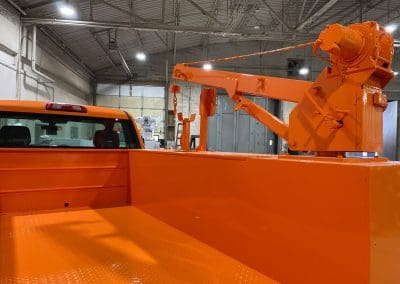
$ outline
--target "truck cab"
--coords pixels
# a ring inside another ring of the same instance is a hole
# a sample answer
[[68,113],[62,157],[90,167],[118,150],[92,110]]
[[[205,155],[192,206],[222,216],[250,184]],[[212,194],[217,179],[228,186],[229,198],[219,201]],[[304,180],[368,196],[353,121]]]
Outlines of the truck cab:
[[[237,283],[244,277],[249,277],[259,283],[277,283],[266,276],[158,218],[142,206],[150,200],[141,203],[140,192],[147,192],[157,200],[162,194],[162,188],[153,186],[159,193],[155,194],[142,182],[165,180],[157,178],[159,170],[153,171],[151,162],[162,161],[162,156],[141,160],[141,154],[152,151],[142,150],[143,144],[134,120],[124,111],[99,107],[53,103],[18,101],[0,101],[0,283],[56,282],[63,283]],[[167,151],[153,151],[162,154],[172,154]]]
[[132,118],[128,113],[121,110],[98,107],[67,104],[23,101],[0,101],[0,147],[13,148],[65,148],[88,149],[94,148],[101,149],[139,149],[143,147],[137,126]]

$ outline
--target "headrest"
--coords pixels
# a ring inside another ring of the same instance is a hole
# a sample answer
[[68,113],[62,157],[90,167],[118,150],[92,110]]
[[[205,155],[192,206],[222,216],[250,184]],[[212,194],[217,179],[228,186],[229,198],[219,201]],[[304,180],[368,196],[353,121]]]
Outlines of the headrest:
[[3,126],[0,130],[0,146],[5,147],[16,147],[25,146],[29,145],[31,141],[31,137],[29,128],[25,126]]

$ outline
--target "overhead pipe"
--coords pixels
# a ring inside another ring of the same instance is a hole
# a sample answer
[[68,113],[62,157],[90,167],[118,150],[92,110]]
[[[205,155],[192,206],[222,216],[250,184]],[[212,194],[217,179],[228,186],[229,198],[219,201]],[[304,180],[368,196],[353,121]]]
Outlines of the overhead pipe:
[[240,32],[227,32],[219,28],[204,27],[182,26],[161,24],[145,23],[110,22],[110,21],[103,22],[97,21],[87,21],[62,19],[40,18],[21,17],[21,19],[23,24],[27,25],[31,24],[52,25],[86,27],[109,29],[113,29],[117,28],[120,29],[144,31],[149,31],[153,32],[157,31],[162,32],[185,33],[205,34],[224,37],[226,38],[233,37],[238,39],[255,40],[297,41],[302,41],[315,38],[318,34],[295,32],[292,31],[283,33],[279,32],[267,32],[269,34],[253,33],[249,30],[245,30]]
[[24,26],[20,25],[19,30],[19,42],[18,51],[16,59],[17,68],[16,71],[16,96],[17,100],[20,100],[21,98],[21,82],[22,82],[21,78],[21,74],[22,62],[21,62],[23,47],[23,40],[27,29],[22,27]]
[[15,8],[18,12],[24,16],[25,16],[28,14],[20,7],[12,0],[7,0],[8,3]]
[[130,80],[131,79],[134,77],[133,74],[130,69],[125,59],[122,54],[118,49],[117,52],[117,53],[120,59],[122,65]]
[[55,82],[53,79],[36,69],[36,56],[37,38],[37,28],[35,24],[32,29],[32,44],[31,63],[31,67],[33,72],[41,77],[49,81],[47,82],[42,82],[45,83],[53,83]]

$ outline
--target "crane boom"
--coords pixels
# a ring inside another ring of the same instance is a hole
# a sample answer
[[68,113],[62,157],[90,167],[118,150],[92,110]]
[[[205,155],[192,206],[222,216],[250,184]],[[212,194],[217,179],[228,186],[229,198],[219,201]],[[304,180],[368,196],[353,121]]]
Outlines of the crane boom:
[[[329,61],[332,65],[327,67],[320,73],[315,82],[246,74],[215,70],[206,70],[186,64],[177,64],[174,69],[173,79],[200,84],[204,86],[224,89],[232,101],[236,104],[235,110],[244,110],[281,137],[287,140],[290,150],[315,151],[328,156],[352,151],[377,152],[382,152],[382,115],[387,105],[386,97],[381,91],[394,76],[391,66],[393,54],[393,38],[386,31],[375,22],[366,22],[350,25],[346,27],[338,24],[329,25],[320,34],[313,47],[314,54],[323,60]],[[289,124],[286,124],[278,118],[250,100],[246,99],[243,95],[259,96],[298,103],[289,116]],[[322,58],[319,54],[319,49],[329,54],[329,58]]]
[[288,79],[275,77],[255,75],[224,71],[205,70],[201,68],[192,67],[186,64],[176,64],[174,70],[174,78],[177,79],[198,84],[220,88],[225,90],[231,98],[235,97],[236,93],[246,94],[299,103],[298,102],[302,99],[304,90],[306,90],[311,87],[312,82],[301,80],[290,80],[290,90],[287,92],[281,92],[288,87]]

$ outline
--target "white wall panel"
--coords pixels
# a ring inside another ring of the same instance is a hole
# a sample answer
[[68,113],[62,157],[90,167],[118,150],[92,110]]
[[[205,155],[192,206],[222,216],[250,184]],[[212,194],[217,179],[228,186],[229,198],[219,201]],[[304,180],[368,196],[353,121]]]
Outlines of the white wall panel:
[[19,48],[19,33],[20,25],[19,16],[15,12],[13,8],[4,1],[1,0],[0,5],[0,44],[4,46],[17,53]]
[[143,98],[141,97],[131,96],[133,97],[121,96],[120,101],[121,99],[121,107],[128,108],[137,108],[141,109],[142,107],[142,102]]
[[[26,47],[26,41],[21,55],[23,60],[21,65],[20,84],[17,83],[17,56],[9,51],[19,52],[19,44],[20,22],[18,13],[4,1],[0,0],[0,87],[1,85],[0,99],[42,100],[47,101],[53,100],[63,102],[86,104],[91,103],[90,92],[90,80],[81,76],[71,67],[64,62],[50,51],[42,49],[39,42],[37,49],[37,68],[43,71],[56,82],[47,85],[39,84],[39,82],[43,82],[43,78],[33,72],[30,63],[32,42],[28,39],[28,47]],[[25,51],[29,52],[26,55]]]
[[1,51],[0,52],[0,98],[5,99],[15,99],[16,97],[16,92],[15,94],[16,86],[16,73],[15,68],[13,64],[14,58],[11,56]]
[[97,95],[96,98],[96,105],[101,106],[118,108],[119,106],[119,97],[117,96],[101,95]]

